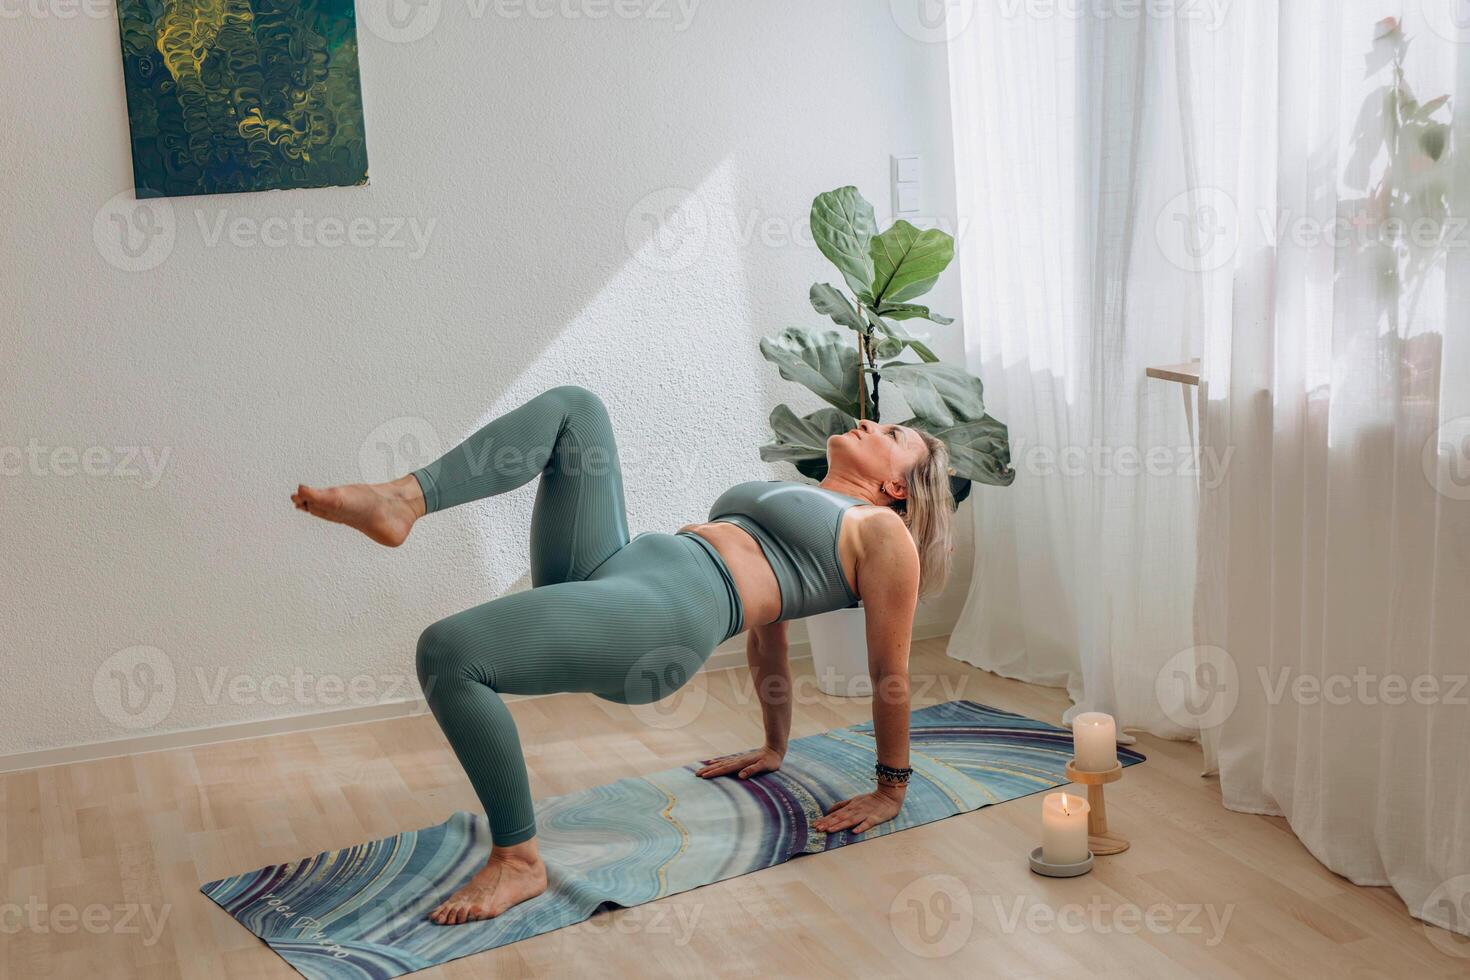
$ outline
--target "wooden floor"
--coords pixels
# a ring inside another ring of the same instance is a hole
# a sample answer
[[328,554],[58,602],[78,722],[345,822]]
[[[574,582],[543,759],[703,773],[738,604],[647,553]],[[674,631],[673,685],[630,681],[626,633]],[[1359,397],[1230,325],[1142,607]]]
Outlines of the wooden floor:
[[[1356,887],[1318,866],[1281,821],[1222,809],[1215,781],[1201,778],[1198,746],[1143,738],[1138,746],[1150,759],[1108,790],[1110,818],[1135,844],[1078,880],[1047,880],[1028,873],[1024,855],[1038,842],[1040,797],[1023,799],[674,896],[415,975],[423,978],[541,976],[726,976],[1249,977],[1466,977],[1470,961],[1441,952],[1388,889]],[[0,775],[0,977],[291,978],[297,974],[197,891],[203,881],[438,822],[457,809],[477,809],[476,800],[430,716],[397,720]],[[629,709],[579,694],[519,701],[513,704],[538,796],[566,792],[746,747],[760,738],[759,709],[743,669],[700,675],[676,716],[683,726],[653,727]],[[1000,679],[944,658],[942,639],[917,644],[913,668],[916,706],[961,697],[1057,722],[1065,704],[1064,693]],[[867,702],[825,698],[801,671],[795,737],[867,719]]]

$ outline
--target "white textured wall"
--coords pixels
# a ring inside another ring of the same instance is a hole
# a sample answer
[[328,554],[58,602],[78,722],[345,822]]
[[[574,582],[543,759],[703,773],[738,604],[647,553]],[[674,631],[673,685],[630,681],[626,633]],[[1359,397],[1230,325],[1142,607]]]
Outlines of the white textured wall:
[[[380,475],[382,446],[398,447],[397,471],[418,464],[425,444],[452,444],[489,417],[556,383],[580,382],[609,403],[626,463],[632,531],[669,530],[699,517],[728,483],[772,474],[755,455],[770,406],[793,393],[757,355],[756,337],[792,323],[815,323],[804,297],[812,280],[837,278],[803,236],[813,193],[853,181],[886,213],[889,152],[925,154],[928,213],[954,213],[944,50],[901,31],[886,0],[686,0],[627,6],[642,17],[533,16],[492,0],[430,0],[432,31],[411,43],[372,33],[376,10],[360,5],[361,63],[371,168],[369,187],[174,199],[172,238],[158,236],[130,272],[106,203],[132,185],[115,16],[101,5],[43,4],[4,22],[0,287],[0,621],[3,625],[0,754],[287,715],[411,696],[415,636],[430,621],[524,584],[531,489],[425,522],[398,552],[293,512],[286,498],[298,480],[323,484]],[[964,581],[920,619],[952,622]],[[357,243],[328,247],[336,222],[357,220]],[[958,313],[958,284],[951,273],[935,305]],[[659,239],[648,242],[651,213],[672,215]],[[960,357],[959,326],[937,346]],[[608,8],[569,1],[573,13]]]

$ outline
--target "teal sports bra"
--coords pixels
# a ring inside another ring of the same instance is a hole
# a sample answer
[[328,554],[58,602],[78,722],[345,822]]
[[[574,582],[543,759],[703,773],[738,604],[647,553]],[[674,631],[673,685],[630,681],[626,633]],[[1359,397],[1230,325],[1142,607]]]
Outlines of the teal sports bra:
[[859,600],[850,587],[842,567],[838,548],[841,523],[846,511],[864,501],[808,484],[784,481],[756,481],[739,484],[723,493],[711,508],[708,520],[717,523],[730,523],[742,528],[757,541],[777,578],[782,606],[777,622],[800,618],[857,605]]

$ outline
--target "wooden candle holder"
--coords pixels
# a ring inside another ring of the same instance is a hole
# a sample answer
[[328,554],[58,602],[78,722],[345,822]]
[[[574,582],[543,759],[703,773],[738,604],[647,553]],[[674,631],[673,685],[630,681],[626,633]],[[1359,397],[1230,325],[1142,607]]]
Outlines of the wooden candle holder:
[[1087,786],[1087,796],[1090,809],[1088,818],[1089,848],[1094,855],[1111,855],[1127,850],[1130,845],[1128,840],[1116,833],[1109,830],[1106,813],[1104,791],[1104,785],[1121,779],[1124,770],[1120,762],[1111,769],[1098,772],[1087,771],[1076,768],[1074,759],[1066,763],[1065,774],[1070,781]]

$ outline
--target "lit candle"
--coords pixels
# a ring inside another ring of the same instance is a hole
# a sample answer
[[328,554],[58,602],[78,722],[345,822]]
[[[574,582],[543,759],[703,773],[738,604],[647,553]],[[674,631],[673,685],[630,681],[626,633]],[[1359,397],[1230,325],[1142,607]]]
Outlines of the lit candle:
[[1077,769],[1090,772],[1104,772],[1114,769],[1118,764],[1116,744],[1116,728],[1114,718],[1108,714],[1097,712],[1080,713],[1073,719],[1074,751],[1074,763]]
[[1043,801],[1043,817],[1042,860],[1051,865],[1072,865],[1085,861],[1089,856],[1088,823],[1089,803],[1082,797],[1064,792],[1047,794]]

